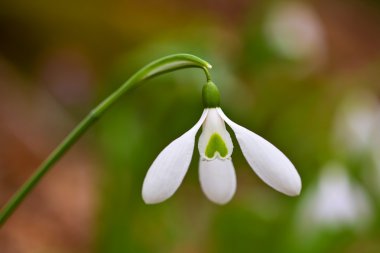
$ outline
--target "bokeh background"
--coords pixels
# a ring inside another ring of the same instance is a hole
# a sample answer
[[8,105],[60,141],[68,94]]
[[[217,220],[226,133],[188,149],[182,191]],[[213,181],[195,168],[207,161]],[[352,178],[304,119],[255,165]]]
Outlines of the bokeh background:
[[236,142],[233,157],[238,183],[237,195],[226,206],[217,206],[206,199],[200,190],[197,167],[199,157],[196,149],[189,172],[180,188],[172,198],[159,205],[144,205],[141,196],[142,181],[150,165],[161,150],[195,123],[202,111],[201,88],[205,81],[202,72],[196,69],[182,70],[156,78],[123,97],[46,176],[0,231],[0,253],[75,253],[170,252],[174,253],[237,252],[309,253],[336,252],[380,252],[380,2],[375,0],[251,1],[247,0],[143,1],[40,1],[1,0],[0,5],[0,205],[4,204],[59,142],[91,109],[143,65],[159,57],[174,53],[192,53],[213,63],[212,75],[221,92],[223,109],[231,119],[263,136],[282,150],[294,163],[304,182],[301,196],[293,198],[280,194],[263,183],[253,172],[244,159]]

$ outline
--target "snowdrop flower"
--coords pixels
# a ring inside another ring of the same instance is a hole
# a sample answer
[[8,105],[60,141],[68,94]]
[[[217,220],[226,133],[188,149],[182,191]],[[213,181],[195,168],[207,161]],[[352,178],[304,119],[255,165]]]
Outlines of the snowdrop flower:
[[345,99],[338,110],[335,122],[333,134],[333,142],[337,150],[341,150],[359,154],[371,148],[379,138],[377,133],[379,128],[379,105],[376,97],[368,91],[360,90],[356,90],[350,94]]
[[281,55],[292,60],[307,60],[318,64],[323,63],[327,56],[326,52],[327,52],[326,40],[323,27],[318,16],[315,12],[312,7],[305,3],[301,2],[289,2],[284,3],[279,3],[275,5],[270,12],[264,25],[264,33],[270,45]]
[[344,227],[349,227],[353,228],[368,224],[368,221],[372,218],[371,206],[367,196],[364,190],[359,184],[352,182],[344,167],[337,163],[329,163],[323,168],[317,185],[304,195],[304,200],[301,204],[300,209],[300,225],[305,226],[302,230],[309,230],[319,228],[329,228],[336,229]]
[[208,82],[202,90],[205,108],[198,122],[188,131],[168,145],[159,155],[152,164],[144,180],[142,194],[144,201],[148,204],[160,203],[172,196],[183,180],[192,158],[196,134],[202,125],[202,131],[198,143],[198,148],[200,156],[199,173],[201,187],[206,196],[212,201],[219,204],[224,204],[230,201],[236,190],[236,177],[231,157],[233,150],[233,144],[229,133],[226,129],[225,122],[229,125],[234,132],[245,157],[251,167],[263,181],[278,191],[290,196],[300,195],[301,187],[301,179],[294,166],[284,154],[266,140],[245,128],[231,121],[223,112],[219,106],[219,92],[215,84]]

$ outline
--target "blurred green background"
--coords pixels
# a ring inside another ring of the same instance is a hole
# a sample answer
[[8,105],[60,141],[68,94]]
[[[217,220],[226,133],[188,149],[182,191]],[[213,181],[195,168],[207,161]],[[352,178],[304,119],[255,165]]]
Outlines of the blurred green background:
[[159,152],[173,140],[192,127],[202,112],[201,88],[205,80],[202,72],[196,69],[182,70],[155,78],[122,98],[50,172],[0,231],[0,253],[170,252],[174,253],[237,252],[309,253],[330,252],[380,252],[380,27],[380,3],[374,0],[254,1],[245,0],[145,1],[35,1],[1,0],[0,5],[0,205],[4,204],[40,163],[86,113],[142,66],[159,57],[174,53],[191,53],[213,64],[212,75],[221,92],[223,109],[231,119],[264,137],[285,153],[298,169],[304,184],[300,197],[291,198],[277,192],[263,183],[247,164],[232,134],[235,147],[233,157],[238,183],[237,193],[230,203],[220,207],[207,200],[201,191],[198,179],[198,149],[194,151],[193,161],[182,185],[172,198],[158,205],[145,205],[140,195],[145,174]]

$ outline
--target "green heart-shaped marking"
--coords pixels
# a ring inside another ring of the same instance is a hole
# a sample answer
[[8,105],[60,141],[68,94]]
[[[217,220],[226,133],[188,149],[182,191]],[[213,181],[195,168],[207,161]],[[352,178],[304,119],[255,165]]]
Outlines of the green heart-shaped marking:
[[213,133],[215,134],[212,134],[206,147],[205,154],[208,158],[212,159],[217,151],[222,158],[223,158],[228,154],[228,150],[226,145],[224,141],[221,136],[217,133]]

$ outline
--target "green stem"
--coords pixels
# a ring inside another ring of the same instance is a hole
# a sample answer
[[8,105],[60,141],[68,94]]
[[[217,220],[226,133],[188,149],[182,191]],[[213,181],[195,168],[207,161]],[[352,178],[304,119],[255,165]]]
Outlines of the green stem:
[[210,75],[208,71],[211,67],[211,65],[205,61],[195,56],[187,54],[176,54],[161,58],[145,66],[137,72],[114,92],[104,100],[89,113],[68,135],[53,151],[34,173],[21,187],[6,204],[5,204],[0,213],[0,228],[23,200],[31,191],[42,178],[52,167],[71,147],[86,131],[91,126],[97,121],[103,113],[123,95],[132,88],[143,81],[162,74],[184,68],[201,68],[204,70],[207,80],[210,80]]

